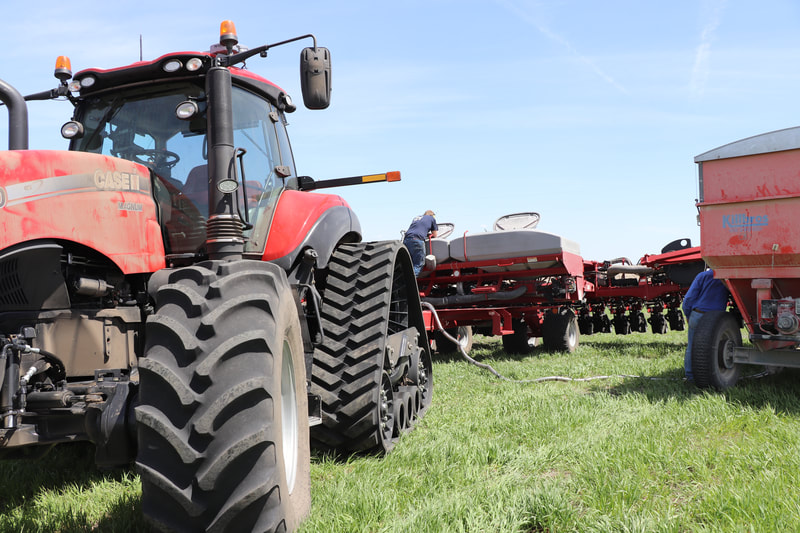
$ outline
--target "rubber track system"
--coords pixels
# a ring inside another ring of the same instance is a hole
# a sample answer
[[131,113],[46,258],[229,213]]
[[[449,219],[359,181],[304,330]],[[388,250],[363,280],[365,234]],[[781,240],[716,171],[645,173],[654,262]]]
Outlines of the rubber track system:
[[[402,244],[396,241],[341,245],[331,257],[323,296],[322,314],[325,342],[315,351],[312,375],[312,392],[322,398],[322,424],[311,428],[312,447],[346,453],[366,451],[389,452],[401,432],[385,425],[401,425],[406,419],[409,431],[415,420],[423,416],[430,404],[433,386],[430,353],[423,324],[418,292],[409,254]],[[414,325],[419,333],[418,344],[422,349],[419,376],[387,390],[387,378],[395,369],[387,368],[386,341],[388,335],[405,330]],[[391,405],[410,390],[419,394],[409,411],[393,416]]]
[[285,273],[275,265],[256,261],[206,262],[172,271],[166,283],[156,289],[157,312],[147,319],[145,357],[140,359],[140,405],[136,408],[139,442],[137,467],[142,479],[142,509],[148,521],[165,531],[291,531],[310,509],[308,418],[302,343],[298,313]]

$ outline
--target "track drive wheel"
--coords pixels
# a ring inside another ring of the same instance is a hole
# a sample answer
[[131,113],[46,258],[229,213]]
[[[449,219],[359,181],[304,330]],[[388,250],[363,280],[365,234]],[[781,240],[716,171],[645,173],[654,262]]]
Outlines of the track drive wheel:
[[471,326],[457,326],[459,327],[446,329],[446,333],[457,339],[458,343],[454,343],[439,330],[434,331],[434,338],[437,352],[441,354],[446,354],[458,352],[462,349],[469,354],[473,344],[473,331]]
[[523,320],[516,318],[512,319],[513,334],[502,335],[502,342],[505,351],[511,354],[527,354],[531,352],[532,346],[528,332],[528,326]]
[[293,531],[310,509],[310,464],[305,366],[301,329],[293,294],[284,272],[275,265],[258,261],[207,262],[171,271],[156,293],[157,311],[147,319],[145,355],[139,360],[140,404],[135,408],[138,431],[137,467],[142,479],[142,508],[146,518],[159,529],[174,531]]
[[[340,245],[331,256],[323,286],[321,316],[326,340],[315,350],[312,374],[311,392],[322,399],[322,424],[313,427],[311,433],[312,445],[317,448],[347,453],[364,451],[389,452],[394,446],[400,433],[411,429],[415,421],[424,415],[431,402],[433,382],[430,349],[425,331],[418,291],[409,252],[398,240],[381,242]],[[408,333],[410,360],[392,363],[387,344],[389,336]]]
[[544,349],[548,351],[555,351],[573,353],[578,346],[580,335],[577,320],[574,312],[568,309],[562,309],[559,313],[546,312],[542,327],[542,337]]
[[742,345],[741,331],[737,319],[733,314],[722,311],[708,311],[701,317],[693,334],[693,343],[691,348],[692,370],[697,386],[703,388],[712,387],[718,390],[724,390],[734,386],[738,382],[741,372],[741,365],[733,362],[734,349]]

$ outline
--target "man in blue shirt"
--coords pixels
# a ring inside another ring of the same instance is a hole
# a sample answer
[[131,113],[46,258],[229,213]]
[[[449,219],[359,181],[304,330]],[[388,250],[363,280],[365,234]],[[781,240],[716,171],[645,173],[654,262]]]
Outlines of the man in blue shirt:
[[424,264],[425,252],[425,241],[430,233],[431,238],[437,237],[438,233],[438,226],[435,219],[435,213],[428,209],[423,215],[415,217],[412,221],[405,234],[403,243],[409,250],[412,260],[415,277],[418,276]]
[[714,278],[714,270],[708,269],[696,276],[685,296],[682,305],[688,324],[688,343],[685,354],[684,368],[687,381],[693,381],[691,352],[693,333],[703,313],[715,310],[726,310],[729,296],[729,292],[725,285],[719,280]]

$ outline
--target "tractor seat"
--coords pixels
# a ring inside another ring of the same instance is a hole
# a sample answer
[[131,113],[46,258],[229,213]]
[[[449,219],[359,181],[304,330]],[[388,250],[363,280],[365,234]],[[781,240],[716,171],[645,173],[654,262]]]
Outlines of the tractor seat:
[[199,210],[207,216],[208,210],[208,168],[205,164],[194,167],[189,173],[182,189],[183,195],[190,200],[197,206]]

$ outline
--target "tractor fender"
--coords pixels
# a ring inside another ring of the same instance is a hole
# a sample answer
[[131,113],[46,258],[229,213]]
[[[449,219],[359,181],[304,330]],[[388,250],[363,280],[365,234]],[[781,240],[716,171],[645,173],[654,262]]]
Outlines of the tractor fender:
[[340,196],[287,190],[281,196],[276,207],[262,260],[273,262],[288,272],[306,249],[314,249],[318,256],[317,268],[324,268],[337,245],[343,242],[360,242],[362,237],[360,224],[354,212]]

